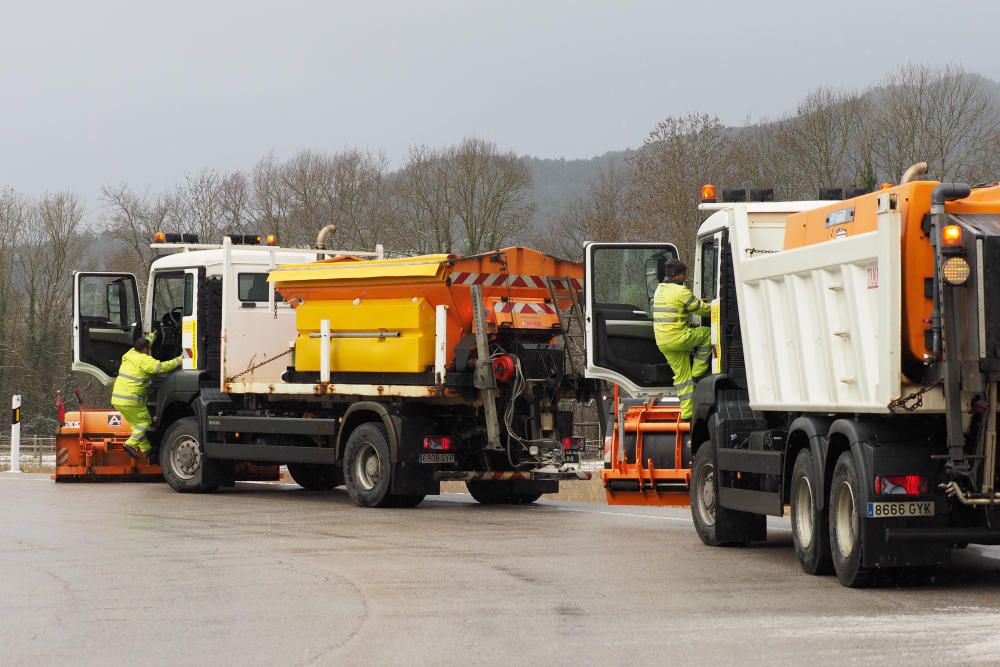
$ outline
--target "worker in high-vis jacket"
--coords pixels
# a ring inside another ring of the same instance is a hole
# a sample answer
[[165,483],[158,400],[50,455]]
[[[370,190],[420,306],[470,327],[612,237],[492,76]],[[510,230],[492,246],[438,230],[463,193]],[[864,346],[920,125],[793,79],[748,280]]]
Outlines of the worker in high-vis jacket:
[[132,428],[130,436],[124,444],[124,449],[132,458],[137,459],[149,455],[152,447],[145,434],[153,422],[146,403],[148,388],[154,375],[168,373],[180,367],[183,359],[182,355],[167,361],[159,361],[150,355],[150,344],[155,338],[155,332],[145,337],[136,339],[132,348],[123,355],[117,378],[112,391],[112,406],[124,416]]
[[673,371],[673,382],[676,393],[681,402],[681,419],[689,420],[693,413],[693,396],[695,381],[708,372],[712,353],[710,327],[691,327],[690,320],[692,315],[706,316],[710,315],[710,307],[697,297],[683,284],[687,277],[687,268],[684,263],[676,260],[666,263],[663,280],[656,289],[652,303],[653,326],[656,343]]

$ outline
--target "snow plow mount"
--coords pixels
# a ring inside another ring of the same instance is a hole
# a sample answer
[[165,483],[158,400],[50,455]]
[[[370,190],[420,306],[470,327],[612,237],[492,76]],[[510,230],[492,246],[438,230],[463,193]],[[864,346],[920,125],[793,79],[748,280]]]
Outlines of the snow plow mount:
[[690,506],[690,453],[686,446],[691,423],[682,419],[680,405],[676,403],[661,404],[655,397],[639,405],[633,405],[622,411],[619,407],[617,386],[615,392],[615,413],[617,422],[613,430],[610,452],[610,461],[601,473],[608,505]]

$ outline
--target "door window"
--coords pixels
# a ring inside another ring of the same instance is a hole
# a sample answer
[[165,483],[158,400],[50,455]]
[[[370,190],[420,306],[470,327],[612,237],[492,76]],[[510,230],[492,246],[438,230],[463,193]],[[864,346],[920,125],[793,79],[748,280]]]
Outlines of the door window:
[[717,281],[719,261],[718,241],[713,237],[704,240],[700,248],[701,273],[700,280],[700,298],[708,303],[718,297],[718,286]]
[[672,248],[628,247],[594,248],[592,259],[592,272],[588,279],[593,281],[594,298],[595,304],[614,305],[628,305],[648,312],[650,288],[655,291],[658,280],[656,266],[677,258]]
[[[240,273],[238,276],[238,297],[241,302],[268,302],[269,298],[269,284],[267,280],[267,274],[263,273]],[[278,296],[276,292],[276,300],[280,300]]]

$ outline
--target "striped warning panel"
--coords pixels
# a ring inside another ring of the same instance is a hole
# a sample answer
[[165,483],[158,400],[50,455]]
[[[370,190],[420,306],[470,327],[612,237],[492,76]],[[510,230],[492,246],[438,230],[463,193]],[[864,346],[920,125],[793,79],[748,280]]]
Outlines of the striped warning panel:
[[467,479],[471,481],[497,481],[520,480],[525,480],[530,479],[530,475],[524,472],[510,471],[486,471],[484,472],[470,472]]
[[[546,289],[545,277],[541,276],[514,274],[499,274],[468,272],[454,272],[450,277],[452,285],[476,285],[492,287],[522,287]],[[568,278],[573,288],[578,290],[583,288],[583,282],[576,278]]]
[[543,314],[556,315],[555,310],[547,304],[541,303],[501,302],[499,301],[494,304],[495,313],[512,313],[517,314],[521,313],[530,314]]
[[56,456],[56,462],[58,466],[64,466],[68,462],[69,456],[69,452],[68,448],[58,448]]

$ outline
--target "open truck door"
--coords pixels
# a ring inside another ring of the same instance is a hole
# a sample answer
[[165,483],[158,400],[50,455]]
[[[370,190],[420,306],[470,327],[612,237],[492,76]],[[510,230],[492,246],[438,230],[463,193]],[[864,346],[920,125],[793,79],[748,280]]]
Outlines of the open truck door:
[[678,257],[676,246],[668,243],[589,243],[586,247],[586,349],[586,377],[608,381],[618,385],[632,396],[660,396],[672,387],[672,373],[654,338],[651,304],[653,295],[660,281],[664,264]]
[[[602,476],[609,505],[687,505],[689,501],[690,454],[686,436],[691,425],[680,418],[680,407],[672,388],[673,373],[656,344],[653,329],[652,298],[664,274],[664,264],[678,257],[676,246],[668,243],[591,243],[586,246],[586,295],[587,377],[608,381],[616,385],[608,458]],[[619,397],[619,387],[633,398]]]
[[76,272],[74,276],[74,329],[72,370],[89,373],[106,385],[111,383],[117,375],[122,357],[133,344],[134,338],[142,333],[142,319],[136,277],[131,273]]

